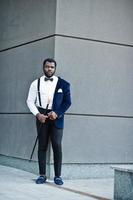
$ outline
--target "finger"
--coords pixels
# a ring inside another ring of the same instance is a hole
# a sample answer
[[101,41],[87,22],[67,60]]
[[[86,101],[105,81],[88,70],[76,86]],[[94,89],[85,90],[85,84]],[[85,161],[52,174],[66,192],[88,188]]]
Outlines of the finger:
[[53,114],[51,113],[52,112],[48,113],[48,117],[49,117]]

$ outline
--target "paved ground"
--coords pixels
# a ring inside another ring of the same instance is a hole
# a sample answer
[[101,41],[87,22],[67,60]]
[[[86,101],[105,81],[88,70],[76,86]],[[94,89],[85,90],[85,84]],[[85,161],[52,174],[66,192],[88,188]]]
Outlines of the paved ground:
[[93,200],[98,199],[100,200],[113,199],[113,179],[99,179],[77,180],[66,180],[63,182],[65,182],[63,186],[56,186],[53,182],[53,180],[48,180],[48,182],[44,184],[40,185],[35,184],[36,175],[31,173],[27,172],[17,169],[0,165],[0,200],[48,200],[62,200],[60,199],[67,200]]

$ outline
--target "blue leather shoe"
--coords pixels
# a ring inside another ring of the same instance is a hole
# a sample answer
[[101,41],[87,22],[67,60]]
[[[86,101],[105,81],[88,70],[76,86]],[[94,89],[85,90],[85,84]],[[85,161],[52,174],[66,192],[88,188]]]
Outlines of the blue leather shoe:
[[46,176],[39,176],[36,181],[36,184],[41,184],[45,183],[47,179]]
[[61,177],[59,177],[55,176],[54,179],[54,183],[57,185],[63,185],[64,182],[63,181]]

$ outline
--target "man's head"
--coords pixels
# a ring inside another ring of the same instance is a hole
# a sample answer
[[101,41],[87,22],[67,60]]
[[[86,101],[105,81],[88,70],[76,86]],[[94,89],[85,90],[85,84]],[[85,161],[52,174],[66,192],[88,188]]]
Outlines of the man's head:
[[55,74],[56,68],[56,61],[55,60],[51,58],[48,58],[44,60],[43,65],[43,69],[45,76],[50,78],[51,77]]

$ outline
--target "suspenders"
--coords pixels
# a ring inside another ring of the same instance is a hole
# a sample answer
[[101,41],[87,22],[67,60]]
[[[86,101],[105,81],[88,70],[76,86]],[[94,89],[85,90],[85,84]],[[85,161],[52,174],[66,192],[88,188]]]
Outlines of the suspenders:
[[40,89],[40,78],[38,78],[37,88],[38,92],[38,95],[40,107],[42,106],[41,102]]

